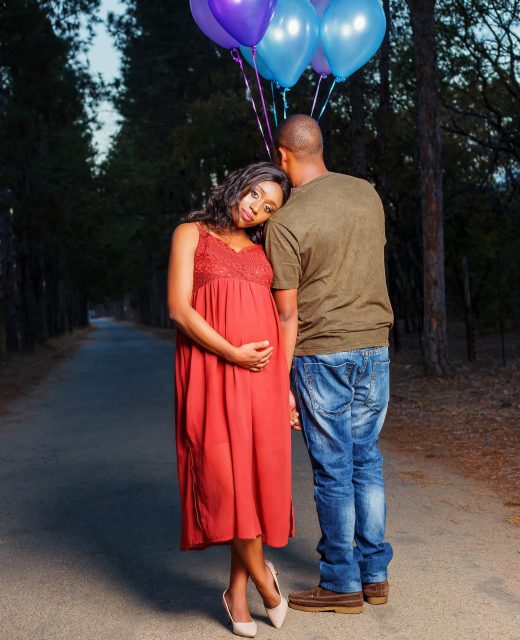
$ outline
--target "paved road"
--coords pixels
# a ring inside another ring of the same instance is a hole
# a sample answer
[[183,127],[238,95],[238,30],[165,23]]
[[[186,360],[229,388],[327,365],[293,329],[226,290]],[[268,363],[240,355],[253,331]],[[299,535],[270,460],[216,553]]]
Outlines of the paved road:
[[[172,375],[173,351],[170,344],[126,325],[98,320],[95,330],[74,355],[54,370],[53,375],[0,419],[0,640],[214,640],[231,638],[219,603],[227,579],[227,550],[224,546],[197,553],[178,553],[179,512],[172,433]],[[445,473],[410,457],[387,454],[389,537],[396,550],[391,568],[392,600],[384,607],[366,607],[362,615],[307,614],[290,611],[285,627],[278,632],[267,625],[258,600],[253,594],[253,612],[259,619],[258,638],[319,640],[351,638],[374,638],[408,640],[520,640],[520,529],[506,522],[507,511],[494,496],[473,483]],[[294,478],[298,536],[285,550],[270,553],[279,567],[282,586],[287,589],[311,587],[317,580],[316,542],[318,536],[307,457],[299,435],[294,436]]]

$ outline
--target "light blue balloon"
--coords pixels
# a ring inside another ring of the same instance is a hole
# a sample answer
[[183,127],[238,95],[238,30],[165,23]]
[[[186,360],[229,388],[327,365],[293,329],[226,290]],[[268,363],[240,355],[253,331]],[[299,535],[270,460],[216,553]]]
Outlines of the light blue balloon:
[[[256,57],[256,63],[259,74],[268,81],[273,80],[274,76],[268,66],[263,60],[261,56],[257,50]],[[250,66],[254,68],[252,53],[252,48],[243,46],[240,46],[240,50],[243,56],[249,64]]]
[[272,72],[275,79],[281,87],[290,88],[296,83],[311,60],[317,48],[319,36],[319,19],[313,6],[308,0],[278,0],[271,23],[257,48],[263,60]]
[[337,78],[343,81],[368,62],[378,50],[384,38],[386,30],[386,20],[384,10],[380,0],[332,0],[324,13],[321,24],[321,41],[333,74]]

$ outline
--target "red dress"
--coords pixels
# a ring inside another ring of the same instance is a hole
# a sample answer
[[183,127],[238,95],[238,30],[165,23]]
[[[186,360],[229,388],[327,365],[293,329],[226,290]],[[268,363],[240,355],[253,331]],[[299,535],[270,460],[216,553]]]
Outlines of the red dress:
[[291,450],[288,401],[289,389],[287,365],[281,344],[278,318],[271,292],[272,270],[260,245],[249,246],[237,252],[199,226],[199,240],[195,254],[192,305],[212,327],[235,346],[267,339],[274,350],[270,362],[262,371],[254,373],[235,365],[203,349],[178,330],[175,362],[177,463],[182,513],[181,549],[201,549],[213,544],[228,542],[235,537],[250,539],[262,535],[264,543],[275,547],[284,546],[294,531],[291,494]]

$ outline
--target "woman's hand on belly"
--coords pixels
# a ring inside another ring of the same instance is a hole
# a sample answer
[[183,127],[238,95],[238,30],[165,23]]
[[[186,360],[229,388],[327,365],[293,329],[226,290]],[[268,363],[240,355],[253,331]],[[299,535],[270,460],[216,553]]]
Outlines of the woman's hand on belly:
[[269,341],[262,341],[260,342],[256,342],[248,343],[234,349],[229,360],[239,366],[253,372],[259,372],[267,365],[273,352],[273,347],[269,347]]

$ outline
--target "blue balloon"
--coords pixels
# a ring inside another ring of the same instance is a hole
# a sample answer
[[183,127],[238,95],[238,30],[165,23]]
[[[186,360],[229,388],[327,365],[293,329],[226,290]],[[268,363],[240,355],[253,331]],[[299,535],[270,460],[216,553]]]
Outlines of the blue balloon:
[[[259,74],[264,78],[269,81],[274,79],[274,76],[268,66],[263,60],[261,56],[257,50],[256,57],[256,63]],[[250,47],[240,46],[240,50],[243,56],[249,64],[250,66],[254,68],[252,53],[252,49]]]
[[311,60],[317,48],[319,36],[319,19],[313,6],[308,0],[278,0],[271,22],[264,36],[256,48],[281,87],[290,88],[296,83]]
[[384,10],[380,0],[332,0],[323,15],[321,26],[321,41],[333,74],[337,79],[345,80],[369,61],[379,48],[384,38],[386,29],[386,20]]

